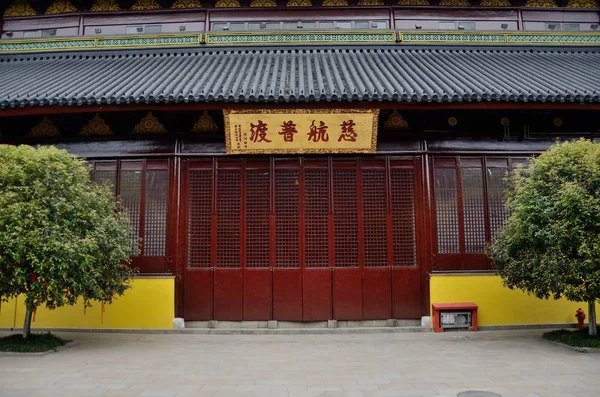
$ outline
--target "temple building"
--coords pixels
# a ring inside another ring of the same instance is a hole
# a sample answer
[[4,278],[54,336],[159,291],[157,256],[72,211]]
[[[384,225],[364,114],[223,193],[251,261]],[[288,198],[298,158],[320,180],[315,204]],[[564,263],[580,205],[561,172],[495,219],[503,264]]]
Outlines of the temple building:
[[[504,288],[485,254],[485,247],[506,218],[504,203],[505,174],[561,139],[600,137],[600,6],[593,0],[11,0],[0,4],[0,144],[56,145],[89,160],[94,180],[109,184],[132,216],[132,245],[140,247],[140,255],[132,259],[141,272],[130,292],[110,305],[88,309],[77,307],[37,313],[36,327],[170,328],[173,318],[183,318],[188,326],[272,326],[301,322],[327,326],[414,326],[431,313],[431,303],[472,302],[478,304],[480,326],[573,323],[577,303],[541,300]],[[13,301],[0,312],[0,327],[10,327],[23,302]]]

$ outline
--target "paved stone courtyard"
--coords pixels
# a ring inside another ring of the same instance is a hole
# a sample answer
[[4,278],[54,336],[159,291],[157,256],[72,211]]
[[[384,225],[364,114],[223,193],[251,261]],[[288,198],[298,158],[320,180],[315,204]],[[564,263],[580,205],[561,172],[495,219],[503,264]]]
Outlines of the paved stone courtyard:
[[13,397],[37,396],[70,397],[75,396],[190,397],[221,396],[225,397],[252,396],[325,396],[336,397],[383,396],[456,396],[459,392],[471,390],[491,391],[504,396],[563,396],[578,397],[598,395],[600,388],[600,354],[582,354],[540,340],[541,330],[529,331],[515,331],[435,334],[429,333],[336,335],[262,335],[250,336],[63,333],[58,335],[78,342],[73,347],[40,357],[0,356],[0,396]]

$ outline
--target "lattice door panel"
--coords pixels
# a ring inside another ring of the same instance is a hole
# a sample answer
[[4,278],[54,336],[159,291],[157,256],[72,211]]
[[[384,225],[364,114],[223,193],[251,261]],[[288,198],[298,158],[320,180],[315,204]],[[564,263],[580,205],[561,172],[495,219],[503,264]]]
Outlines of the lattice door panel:
[[193,268],[207,268],[211,266],[211,249],[212,245],[211,238],[212,199],[213,189],[213,170],[194,170],[189,172],[188,195],[188,267]]
[[417,266],[416,243],[415,201],[414,180],[414,169],[405,169],[393,168],[391,171],[391,199],[393,242],[393,254],[395,266]]
[[305,229],[305,266],[310,268],[329,267],[329,225],[328,221],[329,217],[328,174],[327,170],[304,169],[304,182],[305,186],[304,197]]
[[261,267],[269,267],[270,257],[270,212],[270,173],[268,169],[266,170],[248,170],[246,173],[246,267],[260,268]]
[[240,213],[241,203],[241,170],[219,170],[217,176],[217,193],[216,197],[217,217],[217,251],[216,267],[221,268],[240,268],[240,227],[241,217]]
[[124,159],[110,161],[102,160],[93,162],[93,168],[92,177],[95,182],[108,184],[119,198],[120,202],[128,212],[130,219],[131,233],[130,237],[132,248],[137,252],[132,258],[132,266],[140,269],[141,273],[167,273],[171,271],[170,246],[168,240],[171,235],[169,191],[171,187],[169,183],[171,162],[167,160],[153,159],[124,160]]
[[491,262],[484,252],[486,243],[494,235],[504,222],[507,216],[504,207],[504,178],[511,163],[518,159],[507,157],[490,157],[484,156],[452,157],[440,156],[432,160],[435,167],[433,178],[435,192],[434,203],[436,220],[437,248],[434,267],[439,270],[489,270]]
[[482,253],[484,249],[486,239],[485,210],[482,168],[461,168],[461,177],[462,199],[464,218],[464,229],[465,253]]
[[362,169],[362,196],[364,232],[364,266],[368,267],[387,266],[387,214],[386,191],[386,173],[384,168],[380,169]]
[[113,194],[116,186],[116,181],[117,173],[116,175],[117,166],[116,162],[96,162],[94,164],[93,179],[96,183],[101,184],[107,184],[112,188]]
[[457,171],[453,168],[438,168],[434,170],[435,180],[435,193],[436,213],[437,239],[438,253],[442,254],[453,253],[458,253],[460,249],[458,206],[457,177]]
[[357,174],[355,169],[333,169],[333,197],[334,219],[335,259],[335,267],[359,267],[358,218],[357,185]]
[[99,184],[107,184],[114,190],[115,183],[116,179],[116,172],[114,171],[98,170],[94,172],[94,181]]
[[169,176],[167,170],[146,170],[145,210],[144,236],[143,247],[143,256],[166,256],[167,216],[168,184]]
[[276,249],[276,259],[275,263],[276,267],[289,268],[300,268],[299,249],[299,174],[298,170],[289,170],[275,169],[275,197]]
[[[186,197],[188,242],[187,265],[184,275],[184,312],[197,319],[321,321],[327,319],[353,320],[390,318],[393,312],[402,318],[412,318],[420,313],[420,270],[417,265],[417,172],[413,160],[394,159],[388,171],[385,158],[365,156],[359,160],[352,158],[280,158],[268,161],[260,158],[234,160],[223,159],[183,162],[188,174]],[[387,269],[393,257],[395,269]]]
[[140,248],[140,232],[142,177],[142,161],[138,162],[123,162],[120,174],[120,184],[119,195],[122,204],[129,214],[131,230],[131,245],[136,250]]
[[509,169],[505,168],[487,168],[487,192],[489,213],[490,233],[493,238],[498,230],[504,223],[509,218],[504,206],[505,197],[504,193],[506,188],[505,178]]

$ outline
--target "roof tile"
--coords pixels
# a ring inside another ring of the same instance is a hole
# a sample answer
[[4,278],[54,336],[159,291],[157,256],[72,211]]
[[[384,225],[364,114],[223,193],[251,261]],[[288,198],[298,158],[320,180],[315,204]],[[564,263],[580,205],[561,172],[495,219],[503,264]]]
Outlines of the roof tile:
[[145,50],[0,56],[0,108],[29,106],[199,102],[279,102],[350,101],[445,102],[480,101],[545,102],[573,102],[588,103],[600,101],[600,49],[570,48],[532,48],[418,47],[402,48],[349,46],[345,47],[301,47],[182,50]]

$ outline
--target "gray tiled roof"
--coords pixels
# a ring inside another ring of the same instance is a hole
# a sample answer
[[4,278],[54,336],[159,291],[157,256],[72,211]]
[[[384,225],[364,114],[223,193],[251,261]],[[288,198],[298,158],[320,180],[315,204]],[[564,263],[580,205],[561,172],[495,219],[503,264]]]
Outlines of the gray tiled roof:
[[222,102],[294,102],[339,101],[459,102],[463,101],[564,102],[600,102],[600,48],[547,48],[407,47],[401,48],[383,47],[347,46],[343,47],[216,48],[197,50],[136,50],[124,51],[0,56],[0,107],[145,103]]

